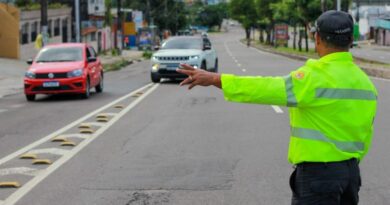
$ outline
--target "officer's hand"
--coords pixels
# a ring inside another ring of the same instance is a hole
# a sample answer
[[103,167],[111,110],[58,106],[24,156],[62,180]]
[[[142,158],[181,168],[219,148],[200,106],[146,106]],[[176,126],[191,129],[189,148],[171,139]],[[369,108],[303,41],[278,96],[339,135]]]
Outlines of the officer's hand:
[[204,86],[208,86],[213,85],[219,88],[221,88],[221,79],[220,74],[214,73],[199,69],[196,69],[186,64],[180,64],[181,68],[182,69],[177,69],[177,72],[188,75],[188,78],[187,78],[180,83],[180,86],[186,85],[188,84],[189,85],[188,89],[192,89],[194,87],[198,85]]

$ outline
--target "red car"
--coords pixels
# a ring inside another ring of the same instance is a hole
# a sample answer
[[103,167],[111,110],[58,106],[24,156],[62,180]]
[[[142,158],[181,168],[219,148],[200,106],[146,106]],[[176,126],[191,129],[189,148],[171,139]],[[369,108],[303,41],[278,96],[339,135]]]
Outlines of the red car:
[[60,44],[50,45],[44,47],[38,54],[34,60],[29,60],[27,63],[31,65],[25,75],[24,82],[25,94],[28,101],[34,101],[37,94],[52,94],[73,93],[80,94],[84,98],[88,98],[90,95],[90,88],[94,87],[97,93],[103,92],[103,70],[102,65],[93,47],[83,43],[64,43]]

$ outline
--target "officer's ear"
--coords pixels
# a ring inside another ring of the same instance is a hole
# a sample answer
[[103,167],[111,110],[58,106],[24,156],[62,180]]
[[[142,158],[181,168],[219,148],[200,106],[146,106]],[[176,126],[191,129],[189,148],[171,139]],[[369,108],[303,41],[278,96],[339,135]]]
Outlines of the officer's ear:
[[315,35],[315,43],[317,47],[321,44],[321,38],[318,32],[316,32]]

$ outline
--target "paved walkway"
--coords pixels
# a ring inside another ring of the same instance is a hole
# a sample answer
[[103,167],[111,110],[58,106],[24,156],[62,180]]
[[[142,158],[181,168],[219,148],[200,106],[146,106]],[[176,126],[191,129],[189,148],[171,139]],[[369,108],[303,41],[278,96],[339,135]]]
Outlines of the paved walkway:
[[[26,61],[10,59],[0,58],[0,98],[10,95],[22,92],[23,90],[23,78],[25,73],[29,66]],[[99,56],[103,64],[109,64],[113,63],[122,59],[130,60],[137,60],[142,58],[142,52],[138,51],[130,51],[124,50],[121,56],[113,56],[109,55],[103,56]]]

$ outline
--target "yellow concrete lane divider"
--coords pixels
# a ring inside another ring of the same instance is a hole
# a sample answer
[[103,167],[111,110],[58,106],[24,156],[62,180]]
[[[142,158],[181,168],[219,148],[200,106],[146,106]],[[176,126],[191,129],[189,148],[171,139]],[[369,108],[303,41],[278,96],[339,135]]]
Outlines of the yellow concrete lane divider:
[[38,157],[36,154],[28,153],[22,155],[21,154],[20,159],[37,159]]
[[119,105],[115,105],[114,108],[123,109],[124,107],[124,105],[118,104]]
[[0,188],[19,188],[21,186],[19,182],[15,181],[3,181],[5,182],[0,182]]
[[51,160],[47,159],[36,159],[32,161],[32,164],[37,165],[43,165],[52,164]]
[[76,146],[76,143],[72,141],[65,141],[61,143],[61,146]]
[[94,130],[92,129],[82,128],[84,129],[80,129],[80,133],[85,134],[93,134],[94,132]]
[[50,141],[55,142],[63,142],[69,140],[65,137],[61,136],[58,136],[54,138]]
[[78,127],[78,128],[83,129],[83,128],[88,129],[92,129],[92,126],[90,124],[86,123],[81,123]]

